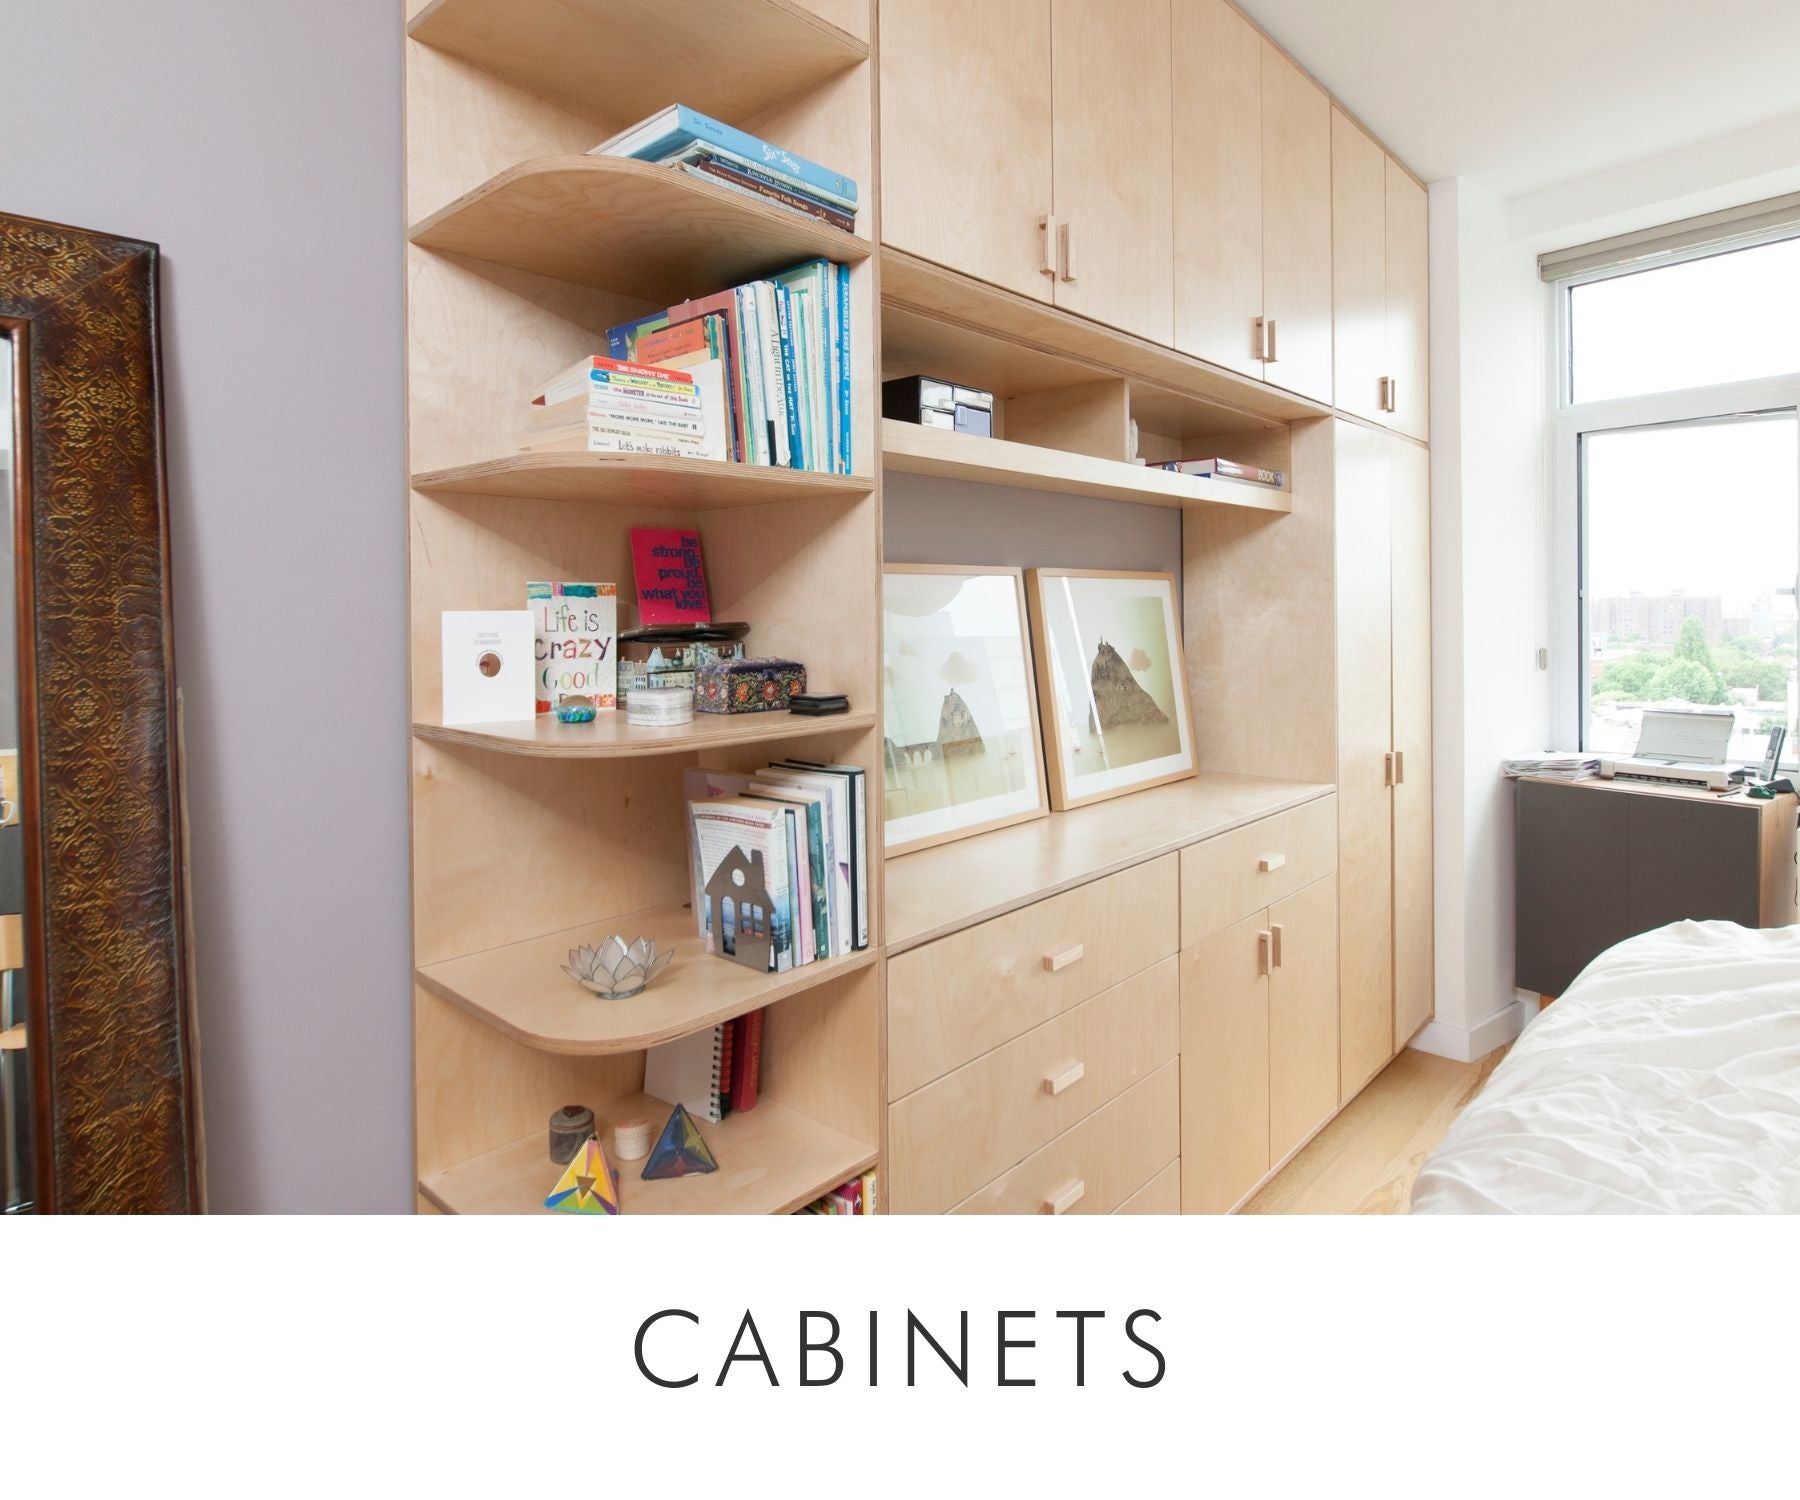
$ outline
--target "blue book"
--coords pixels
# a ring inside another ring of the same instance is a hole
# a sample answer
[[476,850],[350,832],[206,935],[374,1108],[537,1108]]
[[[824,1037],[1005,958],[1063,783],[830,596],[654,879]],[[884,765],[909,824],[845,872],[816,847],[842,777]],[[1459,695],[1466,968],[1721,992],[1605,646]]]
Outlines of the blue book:
[[774,285],[780,330],[781,364],[787,411],[787,422],[791,468],[803,469],[811,466],[800,415],[800,400],[793,311],[788,287],[777,280]]
[[658,163],[698,142],[800,188],[844,201],[852,209],[857,201],[856,181],[683,105],[675,104],[592,149],[588,154],[626,157]]
[[853,425],[850,362],[851,338],[850,267],[842,265],[834,265],[837,288],[836,350],[838,377],[838,473],[852,475],[852,441]]

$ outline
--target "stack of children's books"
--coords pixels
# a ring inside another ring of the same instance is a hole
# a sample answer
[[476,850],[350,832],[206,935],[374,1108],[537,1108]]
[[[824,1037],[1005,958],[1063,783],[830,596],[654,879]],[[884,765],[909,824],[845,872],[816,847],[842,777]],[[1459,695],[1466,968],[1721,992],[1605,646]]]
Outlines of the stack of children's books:
[[694,768],[684,773],[697,926],[709,952],[736,959],[767,946],[766,971],[776,972],[865,949],[869,943],[869,856],[866,832],[866,773],[861,766],[794,761],[780,761],[749,775]]
[[521,444],[528,451],[625,453],[724,459],[729,453],[723,358],[716,352],[696,360],[671,359],[657,363],[624,361],[593,355],[566,369],[531,397]]
[[853,233],[857,208],[857,183],[852,179],[678,103],[674,104],[590,150],[591,155],[626,157],[665,165],[726,189],[818,219]]
[[715,426],[710,398],[702,397],[708,411],[707,436],[719,433],[723,444],[712,455],[754,464],[846,474],[853,472],[850,330],[850,275],[847,267],[817,259],[764,278],[666,309],[608,329],[609,353],[615,361],[687,372],[710,383],[718,371],[722,415]]

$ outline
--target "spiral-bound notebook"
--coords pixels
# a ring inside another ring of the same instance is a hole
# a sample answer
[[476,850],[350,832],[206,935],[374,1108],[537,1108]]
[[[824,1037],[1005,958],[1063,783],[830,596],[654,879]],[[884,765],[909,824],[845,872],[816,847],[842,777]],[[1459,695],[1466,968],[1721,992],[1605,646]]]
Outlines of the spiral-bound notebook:
[[730,1083],[724,1072],[726,1022],[649,1049],[646,1054],[644,1092],[667,1103],[683,1105],[693,1117],[718,1125],[723,1118],[723,1095]]

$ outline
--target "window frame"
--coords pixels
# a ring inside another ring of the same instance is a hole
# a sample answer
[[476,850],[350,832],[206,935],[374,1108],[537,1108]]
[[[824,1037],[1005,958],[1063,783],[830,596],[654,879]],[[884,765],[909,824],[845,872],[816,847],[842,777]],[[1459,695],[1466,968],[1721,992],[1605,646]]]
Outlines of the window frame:
[[[1584,569],[1587,520],[1582,494],[1582,441],[1586,434],[1759,415],[1794,414],[1800,449],[1800,371],[1736,382],[1579,403],[1573,401],[1572,291],[1578,286],[1799,237],[1800,231],[1790,224],[1719,244],[1677,251],[1583,272],[1549,283],[1553,403],[1551,445],[1553,467],[1550,653],[1550,729],[1554,744],[1586,749],[1588,689],[1588,613]],[[1800,756],[1800,745],[1791,745],[1783,765]],[[1796,579],[1800,582],[1800,558],[1795,559]]]

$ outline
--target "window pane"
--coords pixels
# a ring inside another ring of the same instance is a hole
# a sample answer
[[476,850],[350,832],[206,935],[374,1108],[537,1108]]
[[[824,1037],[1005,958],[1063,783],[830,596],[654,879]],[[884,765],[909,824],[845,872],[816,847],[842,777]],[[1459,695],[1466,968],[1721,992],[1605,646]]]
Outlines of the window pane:
[[1570,320],[1573,400],[1578,403],[1776,375],[1800,370],[1800,239],[1792,239],[1575,286],[1571,289]]
[[1793,731],[1796,614],[1793,593],[1800,542],[1800,436],[1794,414],[1591,433],[1581,439],[1589,660],[1584,747],[1599,754],[1632,752],[1644,707],[1730,707],[1737,718],[1729,752],[1733,761],[1759,762],[1772,725],[1790,728],[1789,760],[1800,748]]

